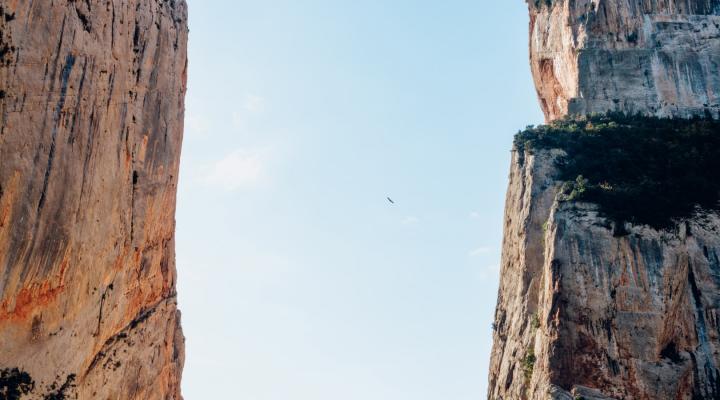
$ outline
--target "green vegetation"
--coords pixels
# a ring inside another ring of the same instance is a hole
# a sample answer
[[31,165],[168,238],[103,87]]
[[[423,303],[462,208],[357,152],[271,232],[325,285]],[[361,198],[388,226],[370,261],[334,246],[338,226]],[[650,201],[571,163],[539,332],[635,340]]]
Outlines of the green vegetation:
[[539,8],[543,6],[543,5],[549,8],[552,7],[552,1],[554,0],[534,0],[534,2],[535,8]]
[[521,163],[525,149],[563,149],[567,155],[557,160],[559,179],[565,181],[559,200],[564,201],[585,201],[598,204],[603,215],[618,223],[627,222],[649,225],[659,229],[672,228],[678,219],[689,217],[699,209],[720,211],[720,121],[702,118],[687,120],[609,114],[605,116],[593,116],[559,121],[548,125],[529,127],[515,136],[515,146],[519,151]]
[[35,387],[35,383],[29,374],[16,368],[8,368],[0,370],[0,399],[14,400],[18,400],[33,391]]
[[534,332],[540,327],[540,322],[539,317],[537,313],[536,313],[532,315],[530,322],[531,332],[535,333]]
[[534,352],[534,347],[530,346],[527,350],[526,356],[522,359],[522,367],[524,374],[525,379],[528,380],[532,377],[533,372],[535,363],[537,359]]

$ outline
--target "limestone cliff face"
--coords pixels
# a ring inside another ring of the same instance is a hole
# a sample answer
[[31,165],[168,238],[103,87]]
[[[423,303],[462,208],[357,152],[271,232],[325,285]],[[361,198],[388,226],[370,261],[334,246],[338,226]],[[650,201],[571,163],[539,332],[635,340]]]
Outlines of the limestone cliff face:
[[[535,136],[520,133],[516,139],[506,203],[502,268],[491,363],[489,399],[584,399],[683,400],[720,399],[720,212],[714,178],[720,174],[717,134],[720,124],[710,119],[686,121],[690,116],[720,117],[720,0],[531,0],[530,9],[530,64],[542,107],[548,121],[574,117],[533,131]],[[641,116],[576,117],[587,114],[603,114],[614,111]]]
[[683,221],[673,230],[658,230],[645,226],[627,224],[622,235],[598,211],[598,206],[588,203],[559,201],[560,187],[556,159],[564,153],[560,150],[519,151],[514,152],[507,196],[500,290],[494,325],[494,344],[491,361],[489,399],[630,399],[637,400],[720,399],[720,216],[713,212],[705,212]]
[[554,120],[570,114],[603,113],[609,111],[621,111],[646,115],[688,117],[695,115],[720,117],[720,0],[530,0],[530,54],[531,66],[540,102],[547,120]]
[[174,211],[183,122],[186,69],[187,12],[184,0],[0,0],[0,399],[180,399],[179,381],[183,364],[184,342],[176,306],[174,242]]

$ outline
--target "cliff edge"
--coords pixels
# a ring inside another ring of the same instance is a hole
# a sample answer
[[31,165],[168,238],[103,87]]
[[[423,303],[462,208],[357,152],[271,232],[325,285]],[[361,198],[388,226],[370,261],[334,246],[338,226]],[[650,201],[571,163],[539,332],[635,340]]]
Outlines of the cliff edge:
[[56,1],[0,0],[0,397],[10,399],[180,399],[180,379],[185,351],[175,293],[174,215],[186,85],[187,10],[184,0],[62,0]]
[[539,399],[576,399],[691,400],[720,398],[720,213],[717,178],[720,168],[720,123],[712,120],[677,120],[615,115],[569,120],[526,130],[516,136],[506,204],[500,287],[494,325],[494,342],[491,361],[488,400]]
[[495,317],[488,400],[548,399],[569,400],[687,400],[720,399],[720,183],[720,69],[720,0],[530,0],[530,63],[540,103],[549,125],[527,128],[515,137],[506,206],[500,286]]

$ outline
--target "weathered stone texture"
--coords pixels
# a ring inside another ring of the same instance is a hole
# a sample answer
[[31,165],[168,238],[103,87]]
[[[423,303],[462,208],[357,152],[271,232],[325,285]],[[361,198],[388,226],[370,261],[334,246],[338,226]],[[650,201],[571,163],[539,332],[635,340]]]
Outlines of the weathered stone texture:
[[554,120],[570,114],[604,113],[610,110],[647,115],[685,117],[710,115],[716,118],[720,117],[720,0],[530,0],[530,61],[539,99],[547,120]]
[[557,201],[560,184],[555,178],[557,150],[533,150],[534,154],[514,152],[507,198],[500,288],[495,320],[494,344],[490,368],[489,399],[577,399],[690,400],[720,398],[720,225],[720,216],[708,212],[683,221],[675,231],[659,231],[646,226],[625,225],[628,234],[614,235],[613,225],[599,214],[594,204]]
[[177,179],[182,136],[186,71],[187,12],[184,0],[0,0],[0,390],[19,393],[22,399],[181,399],[179,385],[184,356],[184,341],[179,322],[175,293],[174,218]]

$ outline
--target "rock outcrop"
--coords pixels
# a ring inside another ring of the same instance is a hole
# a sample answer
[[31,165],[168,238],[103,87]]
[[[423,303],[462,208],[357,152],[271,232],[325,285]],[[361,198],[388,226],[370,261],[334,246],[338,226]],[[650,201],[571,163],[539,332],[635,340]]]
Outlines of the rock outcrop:
[[720,0],[530,0],[530,55],[531,67],[541,105],[548,122],[569,115],[579,115],[617,111],[647,115],[684,117],[709,115],[720,118]]
[[181,399],[179,385],[184,357],[184,341],[176,305],[174,239],[174,213],[183,124],[186,72],[187,12],[184,0],[0,0],[0,399]]
[[[689,216],[674,218],[670,224],[659,227],[614,219],[610,206],[632,211],[631,201],[590,201],[582,196],[593,190],[605,196],[620,195],[652,206],[657,198],[644,198],[642,186],[617,187],[643,171],[621,171],[627,160],[639,169],[664,169],[663,150],[646,165],[642,147],[611,160],[610,153],[622,152],[622,146],[608,146],[606,153],[589,150],[585,157],[598,157],[596,176],[605,176],[608,180],[578,177],[576,184],[569,184],[562,174],[573,163],[584,163],[582,156],[558,145],[531,146],[518,139],[513,154],[506,208],[500,286],[494,325],[494,346],[492,351],[488,400],[547,399],[576,399],[691,400],[720,398],[720,215],[717,210],[696,208]],[[565,137],[592,136],[587,142],[606,143],[615,140],[604,131],[590,132],[590,124],[570,130]],[[715,180],[719,172],[711,151],[688,158],[691,164],[697,159],[709,160],[714,167],[706,172]],[[648,187],[675,187],[674,177],[665,182],[649,182]],[[663,170],[638,177],[644,183],[654,176],[666,179]],[[696,177],[682,178],[682,169],[677,175],[691,187]],[[549,132],[554,143],[561,143],[557,132]],[[646,141],[652,145],[664,139],[652,137]],[[634,128],[628,128],[613,137],[622,137]],[[674,148],[678,142],[672,141],[667,147]],[[720,124],[707,129],[712,133]]]
[[516,137],[506,203],[501,278],[495,319],[488,399],[494,400],[541,399],[584,400],[685,400],[720,399],[720,186],[715,183],[720,172],[720,30],[720,0],[530,0],[530,61],[539,99],[549,125],[525,130]]

